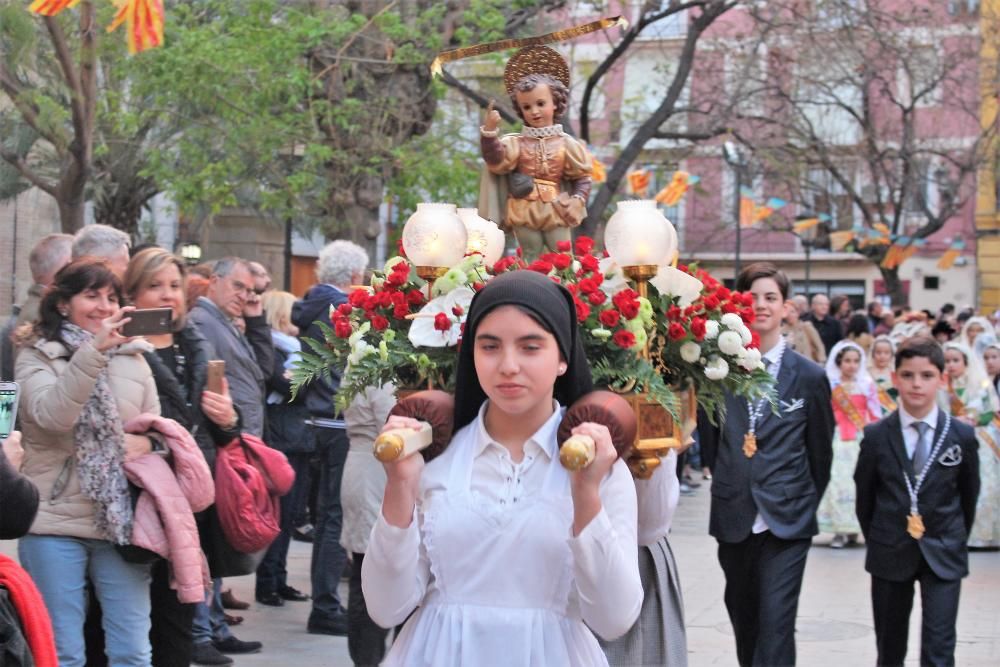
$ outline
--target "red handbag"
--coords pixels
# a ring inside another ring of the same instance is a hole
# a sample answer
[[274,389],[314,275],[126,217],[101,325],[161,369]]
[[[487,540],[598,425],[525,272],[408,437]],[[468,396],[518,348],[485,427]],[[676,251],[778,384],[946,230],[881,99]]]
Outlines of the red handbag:
[[216,492],[216,509],[224,535],[233,548],[244,553],[252,553],[268,547],[280,532],[280,497],[288,493],[294,483],[295,475],[284,454],[267,446],[261,439],[249,434],[242,434],[217,452],[215,476]]

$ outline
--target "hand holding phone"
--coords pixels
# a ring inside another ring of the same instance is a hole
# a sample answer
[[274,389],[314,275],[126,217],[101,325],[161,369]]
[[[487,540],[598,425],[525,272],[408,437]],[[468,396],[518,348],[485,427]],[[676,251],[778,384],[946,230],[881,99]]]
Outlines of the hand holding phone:
[[16,421],[19,396],[19,385],[15,382],[0,382],[0,439],[6,439],[14,430]]
[[206,389],[214,393],[219,394],[223,393],[223,379],[225,375],[225,360],[209,360],[207,366]]
[[172,328],[173,308],[154,308],[150,309],[134,309],[128,315],[130,321],[124,324],[121,329],[122,335],[126,337],[156,335],[170,333]]

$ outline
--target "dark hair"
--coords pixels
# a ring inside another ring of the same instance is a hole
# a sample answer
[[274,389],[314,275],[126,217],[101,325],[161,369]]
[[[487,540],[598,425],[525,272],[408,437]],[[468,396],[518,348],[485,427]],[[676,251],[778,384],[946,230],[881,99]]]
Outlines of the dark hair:
[[121,281],[109,267],[107,260],[88,256],[73,261],[58,271],[51,286],[42,299],[39,308],[39,318],[35,326],[35,333],[48,340],[58,339],[60,329],[65,319],[59,312],[60,305],[66,303],[73,297],[89,289],[100,289],[111,286],[120,304],[124,301]]
[[848,322],[847,329],[845,335],[848,336],[857,336],[865,333],[869,333],[869,322],[866,315],[858,313],[851,316]]
[[867,311],[870,316],[872,316],[877,308],[882,306],[881,302],[877,301],[870,301],[867,306]]
[[931,331],[931,335],[935,337],[940,334],[945,334],[951,337],[956,333],[956,329],[946,320],[941,320],[936,322]]
[[517,115],[524,121],[524,116],[517,102],[516,92],[529,92],[539,85],[547,85],[551,92],[554,105],[553,121],[554,122],[565,114],[568,107],[569,93],[567,88],[562,82],[547,74],[535,73],[521,78],[514,86],[511,95],[511,101]]
[[919,335],[907,339],[900,344],[896,351],[895,362],[895,368],[898,370],[902,362],[908,359],[919,358],[927,358],[940,372],[944,372],[945,364],[943,349],[934,339],[925,335]]
[[859,354],[859,361],[864,354],[859,351],[858,347],[845,345],[838,352],[833,362],[839,367],[840,364],[844,356],[847,352],[854,352]]
[[850,302],[848,296],[841,294],[837,294],[832,296],[830,300],[830,311],[835,317],[841,306],[846,302]]
[[748,291],[756,280],[763,278],[770,278],[774,280],[778,286],[783,299],[787,299],[789,291],[789,281],[786,275],[772,263],[768,262],[757,262],[747,266],[742,270],[737,278],[735,285],[737,291]]

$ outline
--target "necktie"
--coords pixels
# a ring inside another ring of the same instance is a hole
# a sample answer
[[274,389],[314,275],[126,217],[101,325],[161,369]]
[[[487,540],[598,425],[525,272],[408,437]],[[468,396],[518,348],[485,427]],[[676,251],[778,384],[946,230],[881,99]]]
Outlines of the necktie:
[[928,433],[930,430],[930,425],[922,421],[911,424],[918,431],[918,437],[914,451],[912,462],[914,475],[919,476],[930,454],[929,450]]

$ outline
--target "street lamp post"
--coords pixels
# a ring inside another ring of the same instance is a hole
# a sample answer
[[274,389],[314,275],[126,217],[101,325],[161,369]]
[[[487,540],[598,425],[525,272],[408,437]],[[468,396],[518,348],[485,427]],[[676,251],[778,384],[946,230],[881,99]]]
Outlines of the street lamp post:
[[[819,228],[819,224],[815,224],[795,233],[805,251],[805,296],[809,299],[811,288],[811,252],[816,244]],[[813,219],[817,216],[807,212],[796,216],[796,222]]]
[[746,158],[737,144],[731,141],[725,141],[723,145],[724,159],[732,167],[734,174],[734,195],[733,212],[736,235],[735,244],[734,273],[734,282],[739,276],[741,269],[741,243],[742,233],[740,217],[741,201],[741,192],[746,164]]

